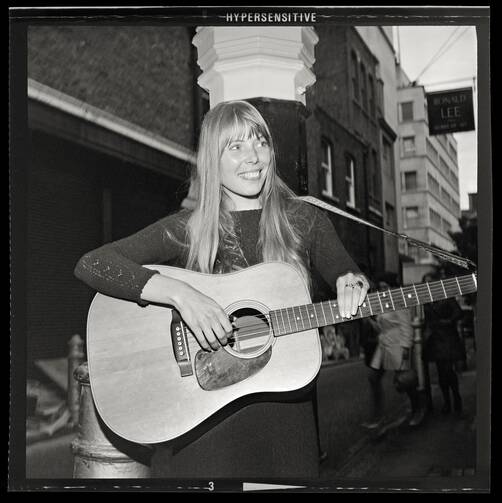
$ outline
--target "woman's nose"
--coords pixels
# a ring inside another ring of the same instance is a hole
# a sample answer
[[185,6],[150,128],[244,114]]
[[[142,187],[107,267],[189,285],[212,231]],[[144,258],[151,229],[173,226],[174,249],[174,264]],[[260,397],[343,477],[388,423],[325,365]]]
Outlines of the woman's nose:
[[258,156],[257,149],[256,150],[255,146],[250,146],[248,149],[246,158],[247,162],[251,163],[255,163],[257,162],[259,158]]

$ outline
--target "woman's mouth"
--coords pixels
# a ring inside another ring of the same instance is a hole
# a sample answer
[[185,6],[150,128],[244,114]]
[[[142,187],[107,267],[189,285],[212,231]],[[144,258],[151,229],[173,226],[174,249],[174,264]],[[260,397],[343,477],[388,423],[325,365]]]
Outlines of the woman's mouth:
[[252,170],[254,171],[249,171],[241,173],[239,173],[239,176],[247,180],[255,180],[259,178],[260,176],[261,170]]

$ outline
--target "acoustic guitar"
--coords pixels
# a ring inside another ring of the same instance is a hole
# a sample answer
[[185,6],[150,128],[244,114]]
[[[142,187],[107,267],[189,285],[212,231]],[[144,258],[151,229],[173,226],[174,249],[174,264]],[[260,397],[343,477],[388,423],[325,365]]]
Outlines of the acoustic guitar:
[[255,393],[292,391],[305,386],[319,373],[322,357],[317,328],[475,292],[478,288],[476,275],[472,274],[388,290],[369,293],[355,316],[350,319],[340,317],[336,300],[312,303],[307,286],[294,266],[279,262],[261,264],[227,274],[210,275],[162,265],[147,266],[173,278],[185,281],[221,305],[232,321],[235,328],[229,343],[218,350],[210,352],[202,350],[179,314],[168,306],[152,304],[143,307],[131,302],[96,293],[89,310],[87,324],[87,353],[91,388],[97,411],[107,426],[118,435],[132,442],[147,444],[168,441],[189,431],[235,399]]

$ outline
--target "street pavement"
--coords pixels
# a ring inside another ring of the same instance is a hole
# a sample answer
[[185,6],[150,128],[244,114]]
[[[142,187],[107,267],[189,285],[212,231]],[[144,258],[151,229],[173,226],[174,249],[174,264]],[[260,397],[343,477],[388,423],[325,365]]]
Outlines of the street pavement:
[[[390,385],[385,388],[386,396],[394,399],[387,407],[387,427],[376,432],[364,429],[361,425],[360,401],[367,400],[368,395],[354,396],[353,405],[347,402],[343,405],[351,409],[353,437],[359,436],[349,448],[344,447],[344,437],[333,438],[334,431],[326,431],[327,420],[320,419],[322,449],[327,450],[327,458],[321,465],[321,481],[355,481],[371,485],[378,481],[391,481],[392,487],[399,487],[399,481],[418,479],[434,482],[454,477],[454,487],[469,487],[472,477],[476,475],[477,444],[476,419],[476,370],[471,369],[459,374],[460,389],[463,400],[463,410],[461,414],[443,414],[441,394],[436,382],[432,383],[433,412],[429,412],[420,426],[411,428],[408,424],[409,408],[404,396],[400,395],[397,400]],[[318,390],[321,414],[337,414],[334,396],[330,405],[326,401],[326,389],[332,387],[337,377],[342,376],[343,364],[340,369],[323,367],[318,384]],[[352,378],[361,378],[364,374],[363,367],[354,365]],[[337,440],[345,450],[341,456],[337,451]]]

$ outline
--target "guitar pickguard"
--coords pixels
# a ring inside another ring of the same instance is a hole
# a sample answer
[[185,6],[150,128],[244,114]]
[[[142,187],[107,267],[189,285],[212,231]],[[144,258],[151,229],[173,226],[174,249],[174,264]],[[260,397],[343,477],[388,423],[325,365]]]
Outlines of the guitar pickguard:
[[239,382],[255,374],[267,364],[271,357],[272,348],[270,346],[269,349],[259,356],[252,358],[240,358],[232,355],[223,349],[211,352],[198,351],[195,358],[195,373],[198,381],[201,388],[207,391],[220,389]]

